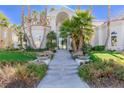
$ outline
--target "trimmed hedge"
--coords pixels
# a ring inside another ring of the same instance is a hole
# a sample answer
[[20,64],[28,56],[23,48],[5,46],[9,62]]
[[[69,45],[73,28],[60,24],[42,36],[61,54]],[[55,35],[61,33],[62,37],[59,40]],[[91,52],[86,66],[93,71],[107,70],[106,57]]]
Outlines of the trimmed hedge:
[[105,50],[105,46],[103,45],[99,46],[96,46],[91,49],[94,51],[104,51]]

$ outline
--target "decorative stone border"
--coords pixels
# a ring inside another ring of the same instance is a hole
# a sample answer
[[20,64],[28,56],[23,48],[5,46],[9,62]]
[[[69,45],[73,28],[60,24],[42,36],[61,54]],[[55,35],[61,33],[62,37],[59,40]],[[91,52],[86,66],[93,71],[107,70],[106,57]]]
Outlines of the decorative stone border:
[[75,58],[75,60],[78,64],[79,65],[84,64],[90,62],[89,56],[82,56]]
[[36,64],[44,64],[49,65],[49,64],[51,61],[54,54],[54,53],[47,52],[49,53],[45,54],[47,53],[43,53],[46,55],[40,54],[37,55],[37,59],[36,59],[32,61],[29,61]]

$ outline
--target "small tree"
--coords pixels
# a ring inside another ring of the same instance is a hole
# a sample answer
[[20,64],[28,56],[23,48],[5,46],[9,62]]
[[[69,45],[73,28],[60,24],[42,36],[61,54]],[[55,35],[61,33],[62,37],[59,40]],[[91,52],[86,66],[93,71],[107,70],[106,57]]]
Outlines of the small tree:
[[6,16],[7,15],[4,15],[1,11],[0,13],[0,26],[3,27],[8,27],[9,23],[10,25],[9,20]]
[[19,30],[17,35],[18,37],[19,45],[17,45],[21,48],[19,49],[23,49],[23,41],[24,33]]
[[57,46],[57,42],[56,38],[57,40],[56,33],[52,31],[49,33],[48,32],[47,39],[47,44],[46,42],[47,49],[51,50],[55,50],[55,49]]

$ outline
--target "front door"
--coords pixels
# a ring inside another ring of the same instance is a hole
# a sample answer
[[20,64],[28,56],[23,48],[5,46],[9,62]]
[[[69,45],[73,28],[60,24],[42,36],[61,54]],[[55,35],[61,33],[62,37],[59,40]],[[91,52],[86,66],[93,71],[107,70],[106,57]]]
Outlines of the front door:
[[59,38],[59,49],[67,49],[67,39],[61,38]]

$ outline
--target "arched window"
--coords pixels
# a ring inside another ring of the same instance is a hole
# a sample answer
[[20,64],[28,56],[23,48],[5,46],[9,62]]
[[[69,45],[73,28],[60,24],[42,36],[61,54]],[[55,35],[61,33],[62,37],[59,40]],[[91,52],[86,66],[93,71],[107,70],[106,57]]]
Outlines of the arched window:
[[116,46],[117,44],[117,33],[116,32],[112,32],[111,35],[111,44],[112,46]]

